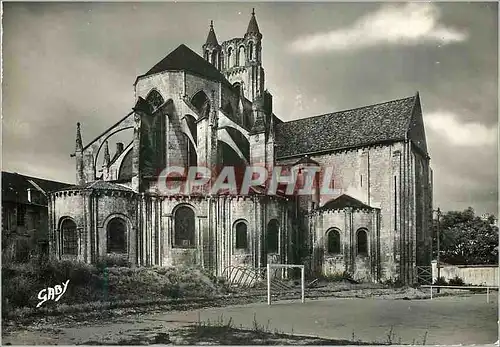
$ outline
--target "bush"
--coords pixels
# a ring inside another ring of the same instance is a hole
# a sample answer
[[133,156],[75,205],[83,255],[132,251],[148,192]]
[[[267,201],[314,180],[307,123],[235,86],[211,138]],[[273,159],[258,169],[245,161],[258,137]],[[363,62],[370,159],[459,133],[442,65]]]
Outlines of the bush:
[[436,279],[433,284],[435,285],[444,286],[448,285],[448,284],[445,278],[444,277],[440,277]]
[[114,266],[110,267],[103,267],[104,262],[99,263],[100,268],[80,262],[64,261],[50,261],[42,265],[36,261],[23,264],[17,264],[3,265],[2,274],[2,305],[4,313],[20,307],[27,307],[34,308],[38,302],[37,294],[42,289],[54,286],[70,280],[67,290],[59,302],[48,301],[39,309],[46,309],[59,307],[63,304],[71,305],[90,302],[99,300],[116,302],[122,300],[155,300],[165,298],[198,297],[209,297],[226,291],[224,281],[208,275],[199,269],[183,267],[145,267],[135,268]]
[[449,285],[452,286],[464,286],[465,284],[463,280],[458,276],[455,276],[455,277],[449,280]]
[[132,265],[128,260],[122,256],[103,256],[96,262],[96,266],[98,269],[102,269],[110,267],[131,267]]

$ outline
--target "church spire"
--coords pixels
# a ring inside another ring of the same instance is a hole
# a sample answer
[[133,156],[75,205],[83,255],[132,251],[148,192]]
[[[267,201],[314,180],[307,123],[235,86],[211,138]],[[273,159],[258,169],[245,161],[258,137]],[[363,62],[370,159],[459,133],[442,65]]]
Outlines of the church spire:
[[213,20],[211,20],[210,28],[209,31],[205,45],[206,46],[217,46],[219,45],[217,40],[215,32],[213,26]]
[[252,10],[252,14],[247,30],[247,34],[260,34],[259,28],[256,20],[254,8]]

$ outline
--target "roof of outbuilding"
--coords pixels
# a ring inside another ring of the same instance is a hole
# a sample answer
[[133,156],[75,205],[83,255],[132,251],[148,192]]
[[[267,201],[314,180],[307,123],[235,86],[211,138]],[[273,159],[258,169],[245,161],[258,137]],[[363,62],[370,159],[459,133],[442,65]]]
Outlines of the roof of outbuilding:
[[278,124],[276,128],[276,153],[278,158],[301,156],[305,154],[332,150],[365,146],[392,141],[405,139],[409,130],[415,105],[419,97],[418,94],[414,96],[373,105],[306,118]]
[[217,69],[217,68],[185,45],[181,44],[153,67],[145,74],[138,77],[139,78],[166,71],[181,71],[181,70],[193,73],[197,75],[205,77],[211,80],[220,82],[232,86],[227,80]]
[[46,193],[58,190],[70,186],[70,184],[61,182],[43,179],[10,172],[2,171],[2,202],[13,202],[29,204],[27,189],[34,189],[38,190],[40,188]]

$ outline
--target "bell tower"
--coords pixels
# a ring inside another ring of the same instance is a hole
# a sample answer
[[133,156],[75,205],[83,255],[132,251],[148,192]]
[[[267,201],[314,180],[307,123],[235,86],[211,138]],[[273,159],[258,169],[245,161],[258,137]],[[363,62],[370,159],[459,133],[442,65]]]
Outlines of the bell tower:
[[222,42],[222,52],[221,71],[232,84],[241,89],[244,97],[253,102],[255,98],[264,93],[264,70],[262,67],[262,45],[261,47],[262,37],[257,22],[254,9],[251,16],[246,32],[242,38],[235,38]]

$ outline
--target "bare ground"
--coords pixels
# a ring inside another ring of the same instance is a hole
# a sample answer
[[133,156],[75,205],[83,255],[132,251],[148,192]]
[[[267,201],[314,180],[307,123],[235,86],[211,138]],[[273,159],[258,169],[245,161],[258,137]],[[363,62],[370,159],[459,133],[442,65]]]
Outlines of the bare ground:
[[[328,296],[338,299],[307,300],[305,305],[297,302],[297,293],[293,302],[281,301],[269,307],[264,303],[266,296],[237,297],[200,304],[195,303],[179,305],[122,309],[75,313],[57,316],[37,317],[23,324],[8,322],[3,327],[3,344],[159,344],[238,344],[242,341],[246,344],[333,344],[338,345],[350,343],[422,343],[439,344],[462,343],[490,343],[496,340],[497,324],[496,295],[488,305],[483,295],[472,295],[463,293],[457,296],[427,300],[413,300],[429,298],[429,292],[410,288],[402,289],[367,288],[341,291],[329,290]],[[307,296],[318,296],[322,290],[308,290]],[[233,325],[229,327],[224,324],[230,318]],[[255,330],[255,321],[261,328]],[[208,320],[218,324],[205,324]],[[205,325],[200,331],[200,322]]]

